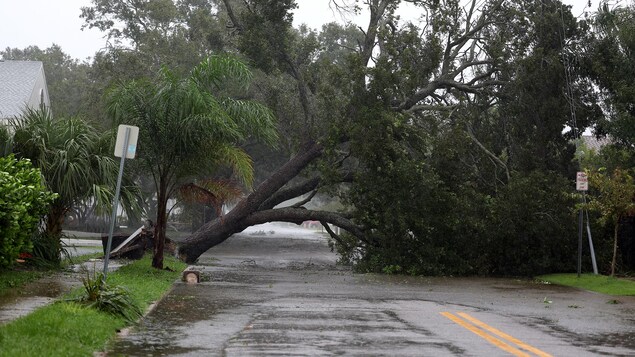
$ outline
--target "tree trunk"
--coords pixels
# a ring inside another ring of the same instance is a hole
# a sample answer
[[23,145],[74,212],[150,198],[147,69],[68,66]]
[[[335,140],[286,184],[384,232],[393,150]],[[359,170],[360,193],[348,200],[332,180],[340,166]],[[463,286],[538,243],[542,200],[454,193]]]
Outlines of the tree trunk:
[[47,215],[46,224],[46,231],[47,235],[51,238],[60,239],[62,232],[66,214],[67,210],[66,208],[58,205],[52,205],[50,210]]
[[618,220],[614,226],[614,239],[613,254],[611,266],[611,276],[614,276],[616,268],[617,255],[618,241],[619,222],[619,218]]
[[322,155],[322,145],[310,141],[297,155],[292,158],[259,186],[252,193],[242,200],[228,213],[205,224],[197,231],[185,239],[183,243],[179,245],[179,256],[185,261],[190,263],[196,261],[200,255],[212,247],[223,242],[234,233],[240,232],[249,226],[274,220],[295,222],[299,217],[283,217],[276,215],[264,216],[256,220],[247,220],[251,215],[261,210],[262,204],[295,177],[314,160]]
[[167,190],[163,182],[160,182],[157,203],[157,213],[155,230],[154,235],[154,241],[153,254],[152,267],[158,269],[163,269],[163,260],[166,234],[167,220]]
[[53,204],[46,218],[46,229],[45,231],[46,235],[44,239],[51,240],[50,248],[54,247],[52,251],[47,252],[47,256],[54,261],[59,263],[61,258],[61,253],[62,249],[61,238],[66,214],[68,210],[62,206]]

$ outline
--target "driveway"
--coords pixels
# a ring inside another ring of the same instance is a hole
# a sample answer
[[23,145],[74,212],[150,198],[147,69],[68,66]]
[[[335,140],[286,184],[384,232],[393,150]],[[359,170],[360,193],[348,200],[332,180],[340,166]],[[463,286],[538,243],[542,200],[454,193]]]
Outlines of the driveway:
[[266,225],[251,228],[209,251],[201,257],[196,268],[202,271],[202,282],[193,286],[179,282],[136,331],[119,339],[108,355],[145,356],[334,356],[558,356],[635,355],[635,297],[616,297],[524,280],[480,278],[434,278],[354,274],[347,268],[336,265],[336,256],[330,252],[323,234],[307,230]]

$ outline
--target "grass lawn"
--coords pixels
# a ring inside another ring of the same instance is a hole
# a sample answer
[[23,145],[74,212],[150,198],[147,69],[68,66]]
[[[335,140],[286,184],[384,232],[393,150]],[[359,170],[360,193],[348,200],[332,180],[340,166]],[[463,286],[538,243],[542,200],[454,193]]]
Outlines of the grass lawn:
[[577,274],[556,274],[539,276],[537,279],[551,283],[561,285],[574,287],[597,292],[610,295],[618,296],[635,295],[635,281],[600,275],[586,274],[582,274],[578,279]]
[[17,288],[22,286],[29,282],[33,281],[47,274],[47,272],[42,270],[30,269],[22,269],[18,270],[12,269],[13,270],[0,271],[0,294],[11,288]]
[[[28,283],[38,279],[44,276],[52,274],[58,271],[57,269],[47,269],[43,267],[25,266],[17,266],[17,267],[4,271],[0,271],[0,294],[4,293],[7,290],[13,288],[18,288]],[[65,260],[62,264],[62,268],[72,264],[78,264],[103,255],[99,253],[89,254],[65,259]]]
[[[59,302],[41,308],[26,316],[0,327],[0,356],[91,356],[94,351],[104,350],[108,341],[114,337],[118,329],[125,327],[127,323],[123,319],[69,302]],[[172,258],[165,257],[164,266],[169,266],[173,271],[164,270],[160,271],[150,267],[151,257],[147,256],[108,274],[108,284],[118,284],[127,288],[142,309],[146,309],[150,303],[159,299],[167,292],[186,266],[185,264]]]

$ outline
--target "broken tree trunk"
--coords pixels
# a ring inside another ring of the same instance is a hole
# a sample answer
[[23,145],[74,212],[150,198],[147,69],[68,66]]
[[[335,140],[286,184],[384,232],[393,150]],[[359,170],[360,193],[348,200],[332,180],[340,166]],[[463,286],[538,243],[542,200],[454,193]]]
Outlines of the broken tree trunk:
[[227,214],[203,225],[200,229],[187,238],[179,247],[179,255],[185,262],[194,262],[199,256],[212,247],[225,241],[229,236],[257,223],[247,220],[251,215],[258,211],[264,202],[271,197],[296,176],[314,160],[322,155],[323,149],[321,145],[311,141],[296,155],[281,167],[271,176],[261,184],[250,194],[242,200]]

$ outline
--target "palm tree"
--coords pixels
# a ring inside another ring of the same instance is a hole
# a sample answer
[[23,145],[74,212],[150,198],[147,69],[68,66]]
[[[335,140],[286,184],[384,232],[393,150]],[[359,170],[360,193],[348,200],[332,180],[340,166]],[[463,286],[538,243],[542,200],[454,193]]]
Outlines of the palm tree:
[[162,269],[169,199],[177,194],[180,187],[195,182],[197,178],[209,178],[222,167],[231,167],[236,178],[249,188],[254,177],[251,158],[238,145],[250,136],[272,145],[277,138],[273,115],[266,107],[253,101],[233,99],[223,94],[229,89],[245,91],[251,79],[251,73],[245,64],[231,56],[213,56],[200,63],[186,78],[179,78],[164,66],[153,80],[131,81],[119,86],[109,93],[107,100],[109,113],[116,122],[139,126],[140,130],[138,142],[138,161],[141,167],[152,175],[157,195],[157,210],[154,251],[152,267]]
[[[53,255],[59,257],[62,226],[68,213],[80,204],[90,201],[105,212],[111,204],[119,167],[112,154],[113,132],[101,132],[81,118],[74,117],[70,118],[53,119],[50,111],[44,107],[37,109],[27,109],[22,116],[9,120],[12,134],[6,146],[18,157],[30,159],[35,167],[39,168],[48,189],[58,194],[57,199],[52,203],[46,216],[45,229],[45,237],[52,240],[53,246],[58,248]],[[122,191],[122,203],[129,213],[135,208],[136,188],[129,184]]]

